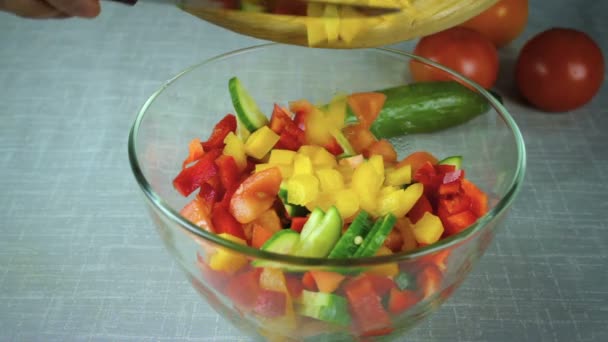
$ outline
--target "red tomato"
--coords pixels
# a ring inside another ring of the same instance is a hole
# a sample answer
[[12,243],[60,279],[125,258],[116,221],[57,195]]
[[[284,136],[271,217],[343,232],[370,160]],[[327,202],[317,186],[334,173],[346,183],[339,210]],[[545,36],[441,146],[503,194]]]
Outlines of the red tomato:
[[507,45],[522,33],[527,23],[528,17],[528,0],[500,0],[494,5],[477,16],[460,25],[477,31],[483,34],[492,41],[497,48]]
[[253,174],[243,181],[231,198],[229,211],[237,221],[243,224],[248,223],[253,221],[261,215],[267,210],[271,208],[279,191],[281,181],[282,181],[280,170],[274,167]]
[[[456,27],[422,38],[415,48],[414,53],[443,65],[469,78],[485,88],[491,88],[497,79],[499,63],[497,50],[490,40],[477,31],[461,27]],[[415,81],[457,80],[447,73],[414,60],[410,64],[410,70]]]
[[527,42],[520,53],[516,65],[516,80],[519,90],[524,98],[543,111],[552,112],[568,111],[579,107],[589,102],[598,91],[603,81],[604,75],[604,58],[598,45],[585,33],[571,29],[563,28],[552,28],[537,35]]

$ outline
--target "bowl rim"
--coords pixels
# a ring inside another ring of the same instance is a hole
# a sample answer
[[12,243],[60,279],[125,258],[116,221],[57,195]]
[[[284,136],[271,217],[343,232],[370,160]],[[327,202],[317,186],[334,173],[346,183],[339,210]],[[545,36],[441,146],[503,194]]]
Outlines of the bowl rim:
[[478,84],[462,75],[450,69],[425,58],[398,49],[385,47],[357,49],[361,51],[386,54],[418,61],[444,71],[468,84],[485,97],[510,130],[515,140],[518,155],[517,160],[517,168],[509,184],[508,190],[495,206],[466,230],[430,245],[407,252],[403,252],[384,256],[376,256],[361,258],[354,258],[334,259],[301,257],[275,253],[261,250],[224,239],[213,233],[204,230],[188,220],[170,206],[154,190],[143,174],[139,161],[135,143],[138,136],[139,128],[149,108],[160,94],[176,81],[186,74],[202,66],[246,53],[254,52],[271,47],[294,47],[290,45],[270,42],[256,45],[227,52],[204,60],[186,68],[168,80],[146,100],[138,112],[129,132],[128,141],[128,156],[132,172],[147,201],[187,233],[194,234],[195,238],[200,238],[238,253],[257,259],[273,261],[286,265],[301,266],[332,266],[355,267],[413,260],[447,249],[462,242],[486,228],[492,220],[507,211],[521,189],[526,169],[526,151],[523,137],[514,119],[500,102],[486,90]]

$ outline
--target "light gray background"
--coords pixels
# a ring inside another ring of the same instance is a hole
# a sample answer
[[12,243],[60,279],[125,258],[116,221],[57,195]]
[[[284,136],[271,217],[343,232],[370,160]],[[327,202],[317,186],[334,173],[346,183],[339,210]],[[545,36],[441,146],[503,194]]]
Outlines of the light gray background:
[[[105,3],[102,16],[95,20],[27,21],[0,13],[0,341],[243,341],[247,340],[205,305],[172,262],[151,225],[127,163],[127,132],[139,107],[159,85],[185,67],[214,55],[261,42],[226,31],[165,6],[143,3],[134,9]],[[590,105],[574,112],[558,115],[543,114],[521,104],[512,89],[512,67],[517,51],[533,33],[552,26],[576,27],[590,33],[608,56],[607,1],[532,1],[530,22],[523,36],[503,51],[499,86],[526,139],[529,156],[526,183],[502,231],[459,291],[433,316],[412,331],[409,341],[608,341],[608,105],[606,84]],[[412,51],[414,41],[397,46]]]

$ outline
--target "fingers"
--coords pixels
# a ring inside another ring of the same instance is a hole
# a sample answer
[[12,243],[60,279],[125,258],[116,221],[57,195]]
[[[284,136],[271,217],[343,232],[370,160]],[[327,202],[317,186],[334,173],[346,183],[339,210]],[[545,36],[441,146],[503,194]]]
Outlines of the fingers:
[[100,7],[99,0],[46,0],[50,5],[56,8],[60,11],[68,15],[89,18],[93,18],[99,15],[100,11]]
[[33,18],[52,18],[62,15],[61,11],[50,5],[46,2],[42,0],[19,0],[15,1],[11,0],[0,0],[0,9],[6,11],[10,12],[22,17]]

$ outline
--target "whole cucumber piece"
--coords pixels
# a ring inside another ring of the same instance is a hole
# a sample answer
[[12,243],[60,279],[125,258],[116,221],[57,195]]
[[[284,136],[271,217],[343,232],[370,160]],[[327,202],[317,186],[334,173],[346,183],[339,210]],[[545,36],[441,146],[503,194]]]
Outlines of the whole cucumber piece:
[[[433,132],[462,124],[487,111],[490,107],[489,103],[485,97],[454,81],[439,81],[435,82],[418,82],[377,91],[386,95],[386,100],[381,111],[371,127],[371,132],[378,138],[390,138],[407,134]],[[349,107],[346,122],[353,123],[353,114]]]

